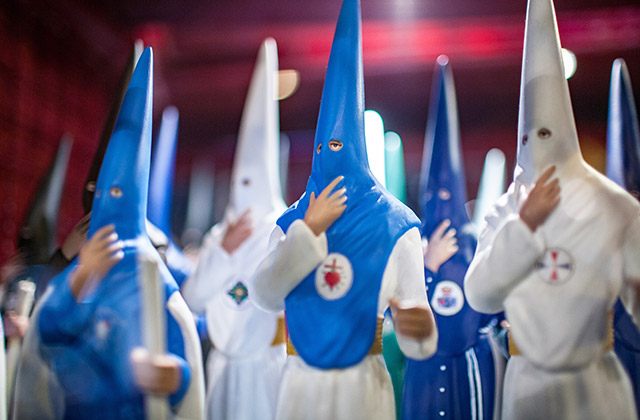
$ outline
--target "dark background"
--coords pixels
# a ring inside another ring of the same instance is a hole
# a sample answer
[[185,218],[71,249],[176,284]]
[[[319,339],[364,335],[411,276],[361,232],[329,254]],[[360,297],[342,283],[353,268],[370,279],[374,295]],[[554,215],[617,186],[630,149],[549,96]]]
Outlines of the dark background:
[[[0,263],[14,252],[17,229],[38,181],[49,165],[62,134],[69,131],[75,139],[60,218],[59,236],[63,237],[81,215],[81,190],[117,80],[129,53],[130,44],[137,36],[155,48],[155,131],[163,107],[173,103],[181,112],[178,166],[174,209],[177,234],[181,228],[191,168],[196,161],[216,169],[216,218],[225,204],[228,179],[244,97],[260,42],[269,35],[278,41],[281,68],[299,69],[302,83],[296,95],[281,103],[281,129],[292,138],[288,201],[293,201],[303,189],[310,166],[311,146],[325,69],[340,0],[194,0],[190,1],[90,0],[2,0],[0,6]],[[398,132],[404,140],[411,205],[416,192],[434,63],[439,54],[448,54],[455,76],[469,197],[475,196],[484,155],[491,147],[500,147],[507,155],[511,173],[515,149],[519,80],[526,0],[363,0],[366,104],[383,115],[386,129]],[[578,56],[577,74],[569,81],[584,155],[596,168],[603,169],[609,76],[612,61],[618,56],[626,59],[635,85],[640,86],[640,0],[556,0],[556,6],[563,45]]]

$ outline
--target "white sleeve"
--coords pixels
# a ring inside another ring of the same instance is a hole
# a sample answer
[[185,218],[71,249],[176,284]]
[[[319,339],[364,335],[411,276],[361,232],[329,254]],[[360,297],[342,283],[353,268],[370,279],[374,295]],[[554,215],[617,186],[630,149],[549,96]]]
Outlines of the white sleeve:
[[623,247],[623,262],[624,284],[621,293],[621,299],[626,309],[632,317],[635,323],[640,326],[640,214],[634,220],[630,222],[630,226],[626,230],[626,238]]
[[545,245],[540,235],[532,232],[520,218],[513,201],[514,197],[511,191],[502,197],[486,220],[486,224],[479,238],[478,244],[475,255],[465,277],[464,288],[470,306],[478,312],[487,313],[496,313],[503,310],[503,302],[514,287],[524,278],[545,251]]
[[[385,281],[390,281],[395,283],[392,295],[399,303],[401,307],[426,307],[431,312],[426,293],[421,236],[418,228],[412,228],[401,237],[396,244],[389,259],[389,262],[385,271]],[[421,340],[416,340],[396,333],[399,347],[406,356],[416,360],[423,360],[431,356],[437,350],[438,333],[432,313],[429,314],[434,326],[433,332],[427,337]]]
[[206,236],[205,236],[196,268],[185,282],[181,291],[184,298],[191,310],[195,313],[201,314],[205,312],[207,303],[214,295],[222,284],[216,279],[228,279],[232,274],[233,268],[230,255],[220,246],[220,238],[225,227],[218,226],[214,226]]
[[324,233],[317,237],[302,220],[297,220],[290,225],[286,236],[278,226],[274,229],[270,241],[270,251],[266,258],[259,265],[250,283],[254,289],[250,294],[257,305],[265,310],[274,312],[284,310],[284,299],[301,281],[325,259],[328,253],[327,239]]

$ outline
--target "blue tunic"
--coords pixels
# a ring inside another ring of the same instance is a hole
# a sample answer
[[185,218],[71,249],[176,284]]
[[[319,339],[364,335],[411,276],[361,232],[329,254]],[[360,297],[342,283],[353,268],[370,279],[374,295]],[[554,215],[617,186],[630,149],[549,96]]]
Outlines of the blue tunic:
[[[403,400],[403,419],[445,418],[462,419],[492,419],[495,391],[495,372],[493,356],[487,335],[479,331],[490,322],[490,317],[479,313],[471,309],[466,301],[461,303],[458,299],[463,296],[461,279],[454,283],[458,285],[459,290],[442,291],[443,287],[437,287],[450,280],[427,270],[426,277],[429,298],[440,333],[438,351],[434,356],[424,361],[407,360]],[[462,303],[462,308],[455,315],[443,316],[437,311],[455,310]]]

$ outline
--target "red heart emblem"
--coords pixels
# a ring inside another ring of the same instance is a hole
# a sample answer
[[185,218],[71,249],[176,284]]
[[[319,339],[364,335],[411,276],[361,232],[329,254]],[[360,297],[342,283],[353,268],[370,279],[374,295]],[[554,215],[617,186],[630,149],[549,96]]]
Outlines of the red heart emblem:
[[330,271],[325,273],[324,279],[326,284],[329,285],[330,289],[333,289],[336,285],[340,283],[340,274],[334,271]]

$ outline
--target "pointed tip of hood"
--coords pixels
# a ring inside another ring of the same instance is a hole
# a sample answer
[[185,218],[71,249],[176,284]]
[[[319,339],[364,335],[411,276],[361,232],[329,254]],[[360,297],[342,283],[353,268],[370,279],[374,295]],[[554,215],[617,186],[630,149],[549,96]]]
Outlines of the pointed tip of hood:
[[267,38],[261,44],[244,105],[232,171],[230,197],[226,213],[232,218],[238,216],[248,209],[251,209],[253,217],[260,218],[275,211],[282,211],[285,207],[282,195],[279,162],[280,133],[279,120],[278,87],[278,55],[277,44],[273,38]]
[[[316,187],[320,190],[339,175],[345,176],[345,183],[350,184],[349,179],[360,180],[364,183],[375,182],[369,168],[365,143],[364,118],[364,89],[360,0],[344,0],[342,6],[336,27],[324,83],[319,115],[316,127],[314,146],[314,151],[321,150],[313,155],[312,177]],[[339,155],[332,155],[328,144],[334,139],[343,142]]]
[[439,67],[443,72],[449,65],[449,57],[446,55],[442,54],[437,57],[436,62],[437,67]]
[[518,151],[516,177],[519,181],[527,185],[533,183],[546,167],[554,165],[558,168],[558,176],[563,173],[564,164],[575,159],[582,159],[568,85],[565,75],[561,46],[555,12],[552,0],[528,0],[521,77],[518,132]]
[[524,81],[526,82],[536,77],[547,75],[566,80],[564,76],[564,68],[562,60],[561,46],[553,0],[528,0],[525,32],[523,66],[522,72]]
[[129,83],[114,129],[114,133],[129,126],[135,130],[142,130],[146,124],[146,120],[138,117],[144,112],[143,108],[148,105],[146,100],[142,100],[140,94],[148,99],[146,93],[150,90],[153,77],[153,69],[152,65],[153,53],[151,47],[147,47],[141,55],[135,68],[131,76]]
[[140,56],[138,60],[133,73],[130,81],[128,90],[137,88],[141,88],[146,89],[148,85],[151,76],[153,56],[153,52],[152,47],[146,47]]
[[113,132],[114,126],[127,90],[131,76],[144,49],[143,41],[138,39],[134,42],[125,67],[119,82],[108,113],[103,128],[96,151],[93,158],[92,163],[86,178],[82,198],[82,203],[85,214],[89,213],[92,207],[95,189],[98,175],[107,146]]
[[466,184],[462,156],[456,94],[454,81],[450,63],[446,56],[439,56],[436,62],[436,70],[433,77],[429,116],[425,138],[419,200],[423,222],[423,233],[429,235],[445,217],[451,219],[454,227],[460,228],[469,221],[465,207],[467,199]]
[[149,181],[153,92],[153,50],[148,46],[141,56],[133,72],[99,172],[92,209],[92,215],[88,235],[89,237],[98,229],[108,224],[114,224],[121,239],[132,239],[143,233],[146,215]]
[[624,59],[617,58],[612,66],[610,89],[607,135],[607,176],[619,185],[634,191],[640,189],[640,129],[637,110],[630,75]]
[[178,138],[179,112],[175,106],[167,106],[163,112],[157,139],[153,147],[153,153],[150,179],[149,192],[148,219],[168,237],[172,238],[171,227],[171,214],[173,194],[173,189]]
[[47,171],[40,180],[35,194],[32,199],[24,221],[19,231],[17,244],[20,251],[24,254],[27,264],[39,264],[46,263],[54,250],[58,216],[72,147],[73,139],[70,134],[65,133],[60,140],[56,153]]

